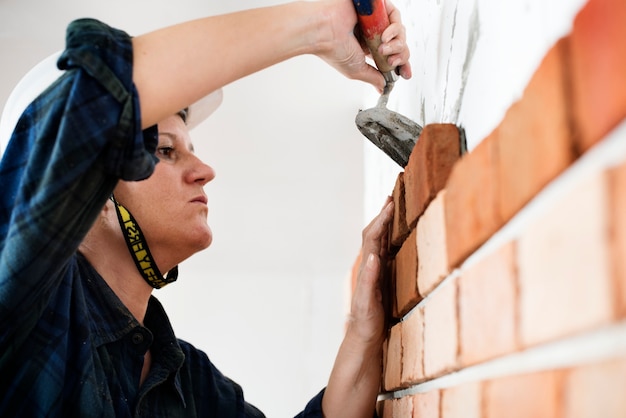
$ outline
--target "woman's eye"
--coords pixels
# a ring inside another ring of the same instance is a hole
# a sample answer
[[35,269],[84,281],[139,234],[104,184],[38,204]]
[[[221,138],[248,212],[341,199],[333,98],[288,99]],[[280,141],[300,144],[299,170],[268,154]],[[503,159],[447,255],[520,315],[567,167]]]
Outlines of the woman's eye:
[[157,150],[159,156],[167,158],[171,158],[173,156],[174,148],[169,146],[162,146],[164,147],[159,147]]

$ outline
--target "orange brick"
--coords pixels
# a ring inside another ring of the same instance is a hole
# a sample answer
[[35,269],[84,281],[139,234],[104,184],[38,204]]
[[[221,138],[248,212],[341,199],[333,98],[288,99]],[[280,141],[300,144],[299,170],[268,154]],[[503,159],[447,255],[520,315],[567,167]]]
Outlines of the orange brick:
[[395,275],[397,310],[399,315],[403,315],[418,303],[420,299],[417,287],[417,271],[418,267],[417,246],[417,242],[416,238],[417,232],[415,228],[403,244],[395,258]]
[[460,136],[458,128],[452,124],[432,124],[424,127],[405,168],[404,182],[405,180],[406,214],[407,223],[410,228],[414,228],[418,219],[430,202],[444,187],[447,181],[454,163],[460,158],[461,151],[460,144]]
[[443,283],[431,296],[426,302],[424,309],[424,372],[426,378],[433,378],[454,370],[457,364],[458,338],[456,287],[456,282]]
[[411,232],[407,224],[406,219],[405,194],[404,172],[399,172],[392,195],[394,203],[394,215],[391,230],[390,246],[399,248],[410,233]]
[[515,256],[513,243],[509,243],[461,273],[459,280],[459,320],[460,342],[460,362],[463,367],[516,351],[518,345],[517,341],[516,318],[517,306]]
[[567,37],[557,43],[547,54],[527,86],[521,99],[510,107],[497,129],[498,145],[498,176],[500,183],[498,199],[500,213],[504,221],[509,220],[533,197],[547,184],[570,165],[575,158],[570,131],[570,119],[565,90],[564,74]]
[[468,383],[442,390],[441,401],[441,418],[481,418],[481,383]]
[[496,171],[497,149],[497,137],[494,133],[485,139],[455,165],[446,188],[445,218],[446,222],[446,240],[448,248],[448,260],[451,270],[457,267],[474,251],[501,227],[503,223],[501,216],[497,210],[498,180]]
[[444,205],[445,197],[445,190],[442,190],[439,194],[430,204],[418,222],[417,227],[417,249],[419,262],[417,275],[418,285],[418,292],[423,297],[432,291],[448,274],[448,264],[446,238]]
[[504,377],[484,383],[484,397],[485,411],[484,418],[527,418],[531,417],[552,418],[561,418],[559,412],[560,400],[559,396],[560,381],[558,372],[549,371],[537,373]]
[[610,225],[612,266],[616,284],[615,301],[618,317],[626,317],[626,257],[623,255],[626,254],[626,192],[626,163],[622,163],[619,167],[612,169],[609,173],[610,211]]
[[622,418],[626,416],[626,397],[623,390],[626,386],[626,359],[622,358],[600,364],[577,368],[567,373],[565,387],[565,401],[563,418]]
[[425,393],[418,393],[413,396],[413,418],[440,418],[440,391],[436,390],[433,390]]
[[604,175],[596,175],[581,180],[549,206],[523,231],[518,243],[518,264],[521,343],[526,346],[547,341],[597,327],[610,322],[613,316],[612,284],[609,267],[607,207],[607,186]]
[[401,339],[402,331],[401,329],[402,323],[398,323],[391,328],[387,345],[387,358],[385,363],[384,376],[384,389],[387,391],[391,391],[400,388],[402,364],[402,350]]
[[393,409],[393,418],[405,418],[413,416],[413,400],[411,396],[408,396],[397,399],[395,399]]
[[421,307],[414,310],[402,323],[402,382],[403,386],[408,386],[419,382],[424,379],[423,362],[423,356],[424,336],[423,332],[424,326],[424,317]]
[[622,0],[590,0],[575,19],[571,36],[571,64],[574,117],[578,132],[579,148],[584,151],[597,142],[626,117],[626,84],[623,79],[626,72],[626,12],[626,3]]

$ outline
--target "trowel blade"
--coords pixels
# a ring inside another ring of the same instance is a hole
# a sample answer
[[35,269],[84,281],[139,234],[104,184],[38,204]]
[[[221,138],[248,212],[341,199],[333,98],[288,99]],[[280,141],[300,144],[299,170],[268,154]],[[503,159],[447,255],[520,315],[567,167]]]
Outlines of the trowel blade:
[[357,126],[361,133],[403,168],[407,165],[409,157],[422,130],[422,127],[410,119],[402,115],[384,108],[377,107],[371,109],[363,110],[358,113],[355,120]]

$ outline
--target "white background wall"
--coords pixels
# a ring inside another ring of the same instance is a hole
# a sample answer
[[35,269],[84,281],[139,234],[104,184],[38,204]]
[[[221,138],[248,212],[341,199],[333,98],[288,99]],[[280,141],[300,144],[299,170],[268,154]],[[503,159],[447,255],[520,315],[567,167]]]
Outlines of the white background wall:
[[[391,192],[399,167],[360,136],[353,123],[357,109],[375,106],[377,95],[371,88],[342,78],[313,57],[302,57],[226,87],[223,107],[204,125],[193,131],[197,153],[216,168],[218,178],[208,186],[210,212],[209,219],[215,238],[212,247],[182,265],[180,282],[158,292],[179,335],[205,350],[223,372],[241,383],[249,400],[264,410],[269,417],[292,417],[325,383],[342,335],[348,299],[348,274],[360,244],[360,229],[378,212],[385,196]],[[495,127],[504,113],[520,93],[546,51],[559,36],[568,32],[572,19],[585,0],[520,0],[505,2],[483,0],[396,0],[396,5],[402,10],[412,52],[413,80],[397,82],[388,106],[422,124],[448,122],[464,126],[471,149]],[[279,2],[264,1],[212,2],[189,0],[166,1],[78,0],[3,0],[0,4],[0,52],[3,62],[0,103],[4,103],[13,85],[36,61],[63,47],[64,28],[71,19],[85,16],[96,17],[135,34],[190,18]]]

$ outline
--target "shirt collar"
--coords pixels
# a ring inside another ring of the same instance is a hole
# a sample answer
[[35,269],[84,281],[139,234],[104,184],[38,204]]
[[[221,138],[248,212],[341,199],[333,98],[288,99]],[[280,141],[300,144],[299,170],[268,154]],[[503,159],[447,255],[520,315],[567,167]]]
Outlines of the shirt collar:
[[[77,253],[77,262],[85,288],[86,301],[91,316],[89,322],[94,344],[97,347],[119,340],[141,325],[102,278],[81,253]],[[173,383],[182,398],[182,389],[179,371],[183,364],[185,357],[162,305],[155,297],[151,295],[144,320],[145,326],[153,335],[154,339],[151,348],[153,362],[157,362],[171,373],[174,373]]]

